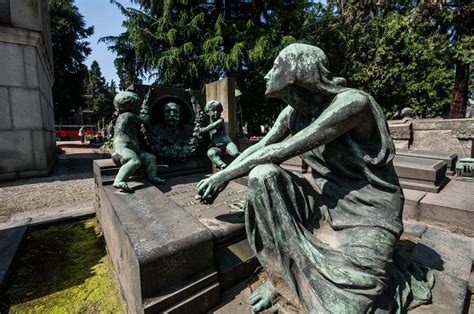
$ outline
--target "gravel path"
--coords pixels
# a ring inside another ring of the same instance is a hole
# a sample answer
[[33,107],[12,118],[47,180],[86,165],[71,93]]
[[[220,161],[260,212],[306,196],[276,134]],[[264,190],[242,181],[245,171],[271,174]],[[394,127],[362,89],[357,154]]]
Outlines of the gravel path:
[[9,219],[16,214],[28,211],[32,211],[32,215],[35,210],[62,206],[66,206],[76,207],[82,203],[91,203],[94,199],[94,186],[92,168],[93,159],[101,158],[101,156],[95,153],[91,148],[86,146],[74,145],[74,148],[68,148],[66,144],[64,148],[65,153],[60,155],[50,176],[37,178],[23,179],[11,181],[0,182],[0,222],[5,221]]

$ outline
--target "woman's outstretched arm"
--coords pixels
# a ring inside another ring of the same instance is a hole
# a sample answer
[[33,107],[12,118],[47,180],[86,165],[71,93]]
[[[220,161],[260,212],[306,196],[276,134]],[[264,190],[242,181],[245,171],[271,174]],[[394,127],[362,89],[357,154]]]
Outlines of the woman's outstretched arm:
[[301,154],[331,141],[359,125],[363,124],[370,110],[367,97],[361,94],[350,92],[345,92],[336,96],[332,102],[321,114],[317,119],[304,129],[285,141],[268,145],[254,152],[236,164],[232,164],[224,170],[215,174],[198,185],[198,193],[203,201],[212,202],[215,198],[230,180],[246,175],[252,169],[256,166],[262,164],[273,163],[278,164],[290,158]]

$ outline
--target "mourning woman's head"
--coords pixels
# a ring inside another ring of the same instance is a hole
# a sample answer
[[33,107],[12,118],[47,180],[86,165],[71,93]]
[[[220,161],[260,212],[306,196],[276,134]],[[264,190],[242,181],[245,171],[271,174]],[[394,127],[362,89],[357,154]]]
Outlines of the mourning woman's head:
[[339,93],[343,88],[345,84],[345,79],[333,77],[328,68],[328,60],[326,55],[320,48],[305,44],[296,43],[288,46],[281,51],[275,60],[274,65],[265,78],[267,82],[266,96],[277,96],[284,89],[290,85],[295,85],[313,92],[328,95],[333,95]]

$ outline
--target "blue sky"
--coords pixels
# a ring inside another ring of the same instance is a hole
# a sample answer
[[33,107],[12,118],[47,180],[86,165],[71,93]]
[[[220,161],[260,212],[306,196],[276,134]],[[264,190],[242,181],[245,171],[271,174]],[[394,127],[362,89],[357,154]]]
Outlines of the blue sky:
[[[84,16],[87,26],[94,26],[94,34],[88,39],[92,51],[85,63],[89,66],[95,59],[99,64],[103,74],[109,83],[112,79],[118,84],[119,80],[113,62],[115,58],[115,54],[107,50],[107,45],[104,43],[98,43],[99,38],[106,36],[116,36],[124,31],[122,24],[124,17],[116,6],[110,3],[109,0],[75,0],[75,4],[79,9],[80,13]],[[120,3],[127,7],[137,7],[137,5],[133,5],[129,0],[121,0]]]

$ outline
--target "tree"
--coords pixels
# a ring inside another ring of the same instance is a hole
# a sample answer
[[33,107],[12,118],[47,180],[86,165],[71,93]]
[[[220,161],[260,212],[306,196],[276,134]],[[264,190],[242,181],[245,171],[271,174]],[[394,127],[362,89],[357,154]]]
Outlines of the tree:
[[447,6],[452,8],[453,14],[453,19],[452,32],[455,68],[455,79],[453,91],[453,96],[449,116],[451,118],[461,118],[465,117],[466,109],[469,96],[469,80],[471,75],[471,64],[474,60],[473,46],[474,38],[474,28],[472,24],[474,20],[474,2],[465,0],[449,1]]
[[51,24],[52,45],[54,61],[55,81],[52,89],[53,94],[55,117],[56,123],[61,123],[62,120],[70,116],[72,110],[78,110],[83,104],[84,87],[83,83],[87,76],[87,68],[83,63],[85,59],[90,53],[89,43],[85,39],[93,34],[93,27],[86,27],[84,19],[77,8],[74,4],[74,0],[49,0]]
[[[395,107],[412,107],[416,116],[432,117],[444,114],[449,108],[453,78],[449,30],[442,22],[446,17],[447,12],[436,8],[435,4],[428,2],[415,3],[411,1],[386,1],[382,2],[364,1],[351,2],[341,1],[330,1],[327,6],[309,20],[304,28],[306,35],[304,39],[308,42],[322,47],[330,58],[334,73],[346,77],[349,86],[359,88],[371,93],[389,114]],[[311,28],[317,29],[314,36]]]
[[97,61],[92,61],[89,72],[89,81],[93,87],[93,92],[92,105],[93,109],[99,118],[102,118],[108,121],[112,120],[115,112],[113,101],[116,91],[116,86],[114,81],[112,80],[110,84],[108,84],[103,76],[99,65]]
[[114,62],[120,80],[119,85],[120,90],[124,90],[132,84],[142,84],[141,78],[139,78],[144,76],[142,67],[139,62],[139,58],[136,53],[131,44],[128,31],[125,32],[117,36],[109,36],[101,38],[99,41],[109,44],[108,49],[114,52],[117,56]]
[[133,73],[150,73],[156,84],[189,87],[196,89],[202,89],[204,84],[226,76],[235,77],[238,86],[243,93],[241,100],[244,116],[252,120],[257,124],[265,120],[266,115],[256,114],[261,112],[260,107],[255,105],[255,100],[272,112],[279,109],[274,106],[269,106],[264,96],[265,84],[263,78],[279,50],[290,43],[295,42],[295,36],[299,30],[299,24],[293,22],[301,20],[306,13],[305,8],[309,6],[308,1],[302,0],[286,2],[276,1],[240,1],[220,0],[207,2],[192,0],[147,0],[135,1],[141,5],[141,10],[125,8],[113,0],[111,2],[116,3],[126,18],[124,25],[128,31],[117,37],[103,39],[111,44],[110,48],[118,53],[118,63],[127,60],[123,63],[134,69]]

